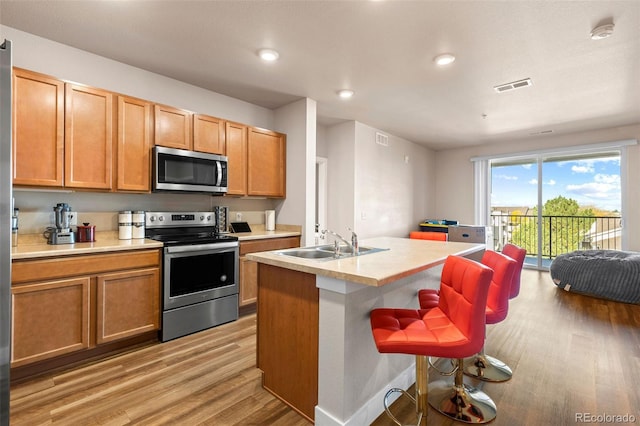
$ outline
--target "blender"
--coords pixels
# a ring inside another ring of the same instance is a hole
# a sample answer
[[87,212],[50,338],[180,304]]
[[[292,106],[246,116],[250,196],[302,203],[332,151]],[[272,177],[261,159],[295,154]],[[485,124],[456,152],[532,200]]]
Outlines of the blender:
[[66,203],[59,203],[53,208],[54,212],[55,222],[56,227],[47,228],[45,234],[48,238],[48,244],[75,244],[75,234],[71,231],[70,224],[72,216],[71,211],[71,207]]

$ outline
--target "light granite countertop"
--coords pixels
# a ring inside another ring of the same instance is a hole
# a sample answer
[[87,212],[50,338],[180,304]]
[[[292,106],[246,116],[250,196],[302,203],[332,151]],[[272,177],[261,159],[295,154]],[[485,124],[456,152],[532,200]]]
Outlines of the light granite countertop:
[[[83,254],[93,254],[106,252],[162,248],[163,243],[148,239],[141,239],[119,240],[117,231],[96,232],[96,241],[71,244],[48,245],[44,237],[39,234],[20,235],[18,245],[12,248],[11,260],[64,256]],[[239,241],[296,236],[301,236],[300,226],[277,225],[276,231],[264,231],[264,225],[251,225],[252,233],[238,233],[229,235],[238,237]]]
[[485,244],[476,244],[456,242],[448,242],[389,237],[378,237],[360,241],[361,246],[380,248],[388,250],[337,259],[306,259],[280,254],[276,251],[247,254],[247,259],[271,265],[308,273],[336,278],[372,286],[381,286],[440,264],[444,263],[448,255],[454,254],[461,255],[468,255],[485,249]]

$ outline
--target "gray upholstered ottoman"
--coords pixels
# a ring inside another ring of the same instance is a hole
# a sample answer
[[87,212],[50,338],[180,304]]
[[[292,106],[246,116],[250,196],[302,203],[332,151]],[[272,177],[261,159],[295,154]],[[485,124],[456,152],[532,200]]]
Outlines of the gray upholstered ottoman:
[[583,251],[576,251],[556,257],[550,265],[550,272],[553,282],[559,287],[569,291],[590,295],[627,303],[640,304],[640,252],[608,250],[585,250]]

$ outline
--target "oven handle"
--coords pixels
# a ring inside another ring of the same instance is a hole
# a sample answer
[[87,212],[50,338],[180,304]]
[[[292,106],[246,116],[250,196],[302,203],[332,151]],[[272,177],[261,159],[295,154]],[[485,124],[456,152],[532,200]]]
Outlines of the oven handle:
[[206,251],[222,249],[235,248],[239,247],[238,242],[226,242],[224,243],[202,244],[165,247],[165,253],[169,254],[174,253],[194,252],[199,251]]

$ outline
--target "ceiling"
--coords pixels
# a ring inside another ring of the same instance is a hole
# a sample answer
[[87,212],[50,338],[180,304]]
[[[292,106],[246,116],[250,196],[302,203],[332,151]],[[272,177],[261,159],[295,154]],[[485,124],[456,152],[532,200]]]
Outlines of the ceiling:
[[[354,119],[389,133],[437,150],[557,134],[563,134],[640,123],[640,1],[317,1],[0,1],[0,23],[14,28],[268,108],[274,109],[306,96],[317,101],[319,123],[327,125]],[[612,37],[591,41],[590,30],[602,23],[616,24]],[[494,86],[527,78],[532,79],[532,86],[497,94]],[[281,54],[278,62],[266,64],[255,55],[259,48],[274,48]],[[456,62],[442,68],[435,65],[432,58],[445,51],[456,55]],[[344,88],[355,90],[354,98],[341,100],[335,92]]]

